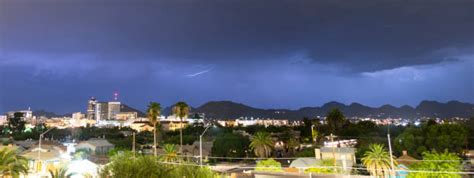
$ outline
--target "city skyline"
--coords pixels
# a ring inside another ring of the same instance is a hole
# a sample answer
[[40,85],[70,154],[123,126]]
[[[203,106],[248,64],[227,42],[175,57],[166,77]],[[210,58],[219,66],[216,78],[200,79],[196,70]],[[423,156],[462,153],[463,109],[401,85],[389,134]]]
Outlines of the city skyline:
[[118,91],[120,100],[134,107],[143,109],[151,101],[158,101],[165,107],[182,100],[195,107],[209,101],[229,100],[260,108],[287,108],[294,109],[306,106],[319,106],[327,102],[336,101],[347,104],[355,102],[374,107],[389,104],[396,106],[407,105],[413,106],[424,100],[474,102],[474,22],[474,12],[469,8],[474,5],[472,1],[436,1],[432,3],[407,2],[399,5],[386,1],[377,2],[365,1],[340,3],[333,1],[302,1],[298,3],[277,2],[233,1],[223,2],[201,1],[170,2],[164,1],[117,1],[105,3],[91,1],[61,2],[46,1],[29,3],[5,0],[0,2],[0,111],[5,112],[29,107],[62,113],[70,113],[86,107],[88,98],[94,96],[105,101],[113,99],[113,92]]

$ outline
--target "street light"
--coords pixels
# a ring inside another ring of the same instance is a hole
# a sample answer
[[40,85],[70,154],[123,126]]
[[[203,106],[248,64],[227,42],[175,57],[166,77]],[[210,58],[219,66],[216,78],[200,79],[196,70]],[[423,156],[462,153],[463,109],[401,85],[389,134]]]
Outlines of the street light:
[[202,138],[204,134],[205,134],[208,129],[208,128],[212,127],[210,126],[206,127],[205,129],[199,137],[200,143],[200,157],[199,155],[200,159],[200,166],[202,166]]
[[39,138],[38,153],[38,163],[41,163],[41,141],[45,134],[55,128],[53,127],[40,134]]

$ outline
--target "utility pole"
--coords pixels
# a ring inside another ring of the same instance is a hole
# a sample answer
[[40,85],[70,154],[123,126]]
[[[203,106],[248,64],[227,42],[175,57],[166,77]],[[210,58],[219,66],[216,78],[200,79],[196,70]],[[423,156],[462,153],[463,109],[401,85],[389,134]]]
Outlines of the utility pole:
[[[42,141],[41,141],[45,134],[53,129],[55,127],[51,128],[40,134],[39,138],[38,149],[38,164],[41,164],[41,145]],[[41,173],[41,170],[40,171]]]
[[133,143],[132,150],[134,159],[135,158],[135,154],[136,150],[135,145],[135,132],[132,132],[133,138]]
[[390,153],[390,159],[391,163],[390,161],[391,167],[391,173],[393,176],[395,172],[394,171],[394,164],[392,152],[391,141],[390,132],[389,134],[390,130],[390,124],[388,127],[387,137],[388,139],[389,153],[390,151],[389,155]]
[[[336,171],[337,162],[336,161],[335,149],[337,145],[332,147],[332,151],[334,162],[334,170]],[[331,132],[330,136],[326,137],[329,138],[332,143],[334,142],[334,138],[337,136],[334,136]]]
[[200,157],[199,155],[200,161],[200,165],[202,168],[202,156],[203,158],[202,153],[202,138],[203,136],[206,132],[210,126],[206,127],[205,129],[199,137],[200,143],[200,150],[199,148],[200,152]]

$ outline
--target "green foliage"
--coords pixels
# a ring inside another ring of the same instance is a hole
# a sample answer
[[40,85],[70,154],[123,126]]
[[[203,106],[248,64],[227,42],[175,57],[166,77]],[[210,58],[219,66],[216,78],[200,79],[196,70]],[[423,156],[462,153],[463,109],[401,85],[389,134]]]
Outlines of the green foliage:
[[426,139],[425,143],[427,147],[431,150],[436,150],[441,151],[447,149],[451,152],[461,153],[463,149],[466,144],[466,141],[468,134],[467,130],[462,126],[458,124],[442,124],[438,125],[433,125],[427,128],[426,135]]
[[162,116],[161,115],[161,106],[159,103],[155,102],[150,102],[149,106],[148,104],[147,115],[149,121],[153,126],[153,146],[154,156],[157,156],[157,129],[158,117]]
[[314,165],[314,167],[309,168],[305,170],[305,173],[309,173],[324,174],[333,174],[341,171],[340,170],[339,168],[334,169],[334,164],[333,160],[322,160],[322,161],[320,164]]
[[160,156],[160,161],[169,162],[173,162],[177,160],[178,159],[177,154],[177,149],[176,145],[170,144],[165,144],[163,147],[164,153],[165,154]]
[[159,103],[155,102],[150,102],[149,106],[148,104],[147,115],[148,120],[149,118],[150,123],[155,124],[157,122],[157,118],[160,117],[161,113],[161,105]]
[[268,159],[266,160],[262,160],[257,162],[255,170],[258,171],[278,172],[283,172],[283,170],[281,166],[281,163],[278,162],[273,159]]
[[179,118],[185,118],[189,115],[190,109],[190,108],[187,103],[186,103],[182,101],[178,102],[177,102],[173,108],[173,114],[174,114]]
[[23,115],[23,113],[17,112],[15,112],[11,118],[8,118],[8,121],[7,126],[9,131],[14,135],[18,133],[22,133],[25,128],[25,124],[26,122],[22,119]]
[[[199,137],[198,136],[190,135],[183,135],[183,144],[188,145],[192,144],[196,141],[197,141]],[[178,136],[171,136],[169,137],[165,137],[163,141],[166,144],[180,144],[180,137]]]
[[416,127],[411,127],[407,128],[404,132],[394,139],[394,147],[397,152],[401,152],[402,150],[406,150],[414,156],[420,158],[422,153],[426,151],[433,150],[439,150],[437,151],[448,149],[449,153],[450,152],[460,153],[467,143],[468,132],[466,128],[458,124],[432,124],[428,125],[424,125],[422,128]]
[[[369,150],[365,153],[363,159],[362,157],[362,162],[365,167],[367,167],[368,172],[373,176],[379,177],[380,176],[386,176],[390,175],[391,165],[390,155],[385,149],[383,145],[379,144],[373,144],[369,146]],[[394,166],[398,165],[397,164],[395,160],[394,161]]]
[[15,151],[7,148],[3,148],[5,149],[0,150],[0,176],[5,177],[11,177],[9,176],[16,178],[20,176],[20,174],[27,174],[28,172],[28,163],[27,159],[21,156],[17,155]]
[[293,138],[291,138],[287,141],[286,146],[288,148],[289,152],[290,152],[294,155],[295,154],[295,150],[300,144],[298,140],[299,139]]
[[[124,149],[119,147],[114,147],[114,148],[109,150],[107,154],[108,157],[110,158],[119,154],[121,154],[127,151],[128,151],[128,149]],[[77,154],[77,151],[76,152]]]
[[246,151],[248,150],[248,146],[250,142],[248,138],[238,134],[230,133],[226,133],[218,135],[213,143],[212,151],[211,152],[213,156],[222,157],[243,157],[247,156]]
[[338,109],[337,108],[333,108],[326,116],[326,119],[329,130],[331,133],[338,134],[340,133],[344,123],[345,123],[345,117],[342,112]]
[[314,148],[306,148],[302,150],[297,152],[295,155],[297,157],[315,157],[315,155]]
[[[181,120],[181,125],[182,123],[184,118],[185,118],[189,115],[190,109],[190,108],[187,103],[186,103],[182,101],[176,103],[172,110],[175,115]],[[182,154],[183,141],[183,129],[182,126],[179,130],[180,134],[180,153]]]
[[126,153],[117,155],[113,157],[110,163],[104,167],[104,168],[100,173],[100,177],[118,177],[137,178],[141,178],[145,177],[150,178],[162,178],[177,177],[210,178],[218,176],[207,167],[201,167],[197,165],[190,163],[186,163],[182,165],[167,164],[159,161],[153,156],[149,156],[139,155],[134,158],[132,157],[132,153],[126,151]]
[[[423,155],[423,161],[418,162],[410,165],[410,170],[417,171],[421,172],[411,172],[408,174],[408,178],[432,178],[436,177],[451,178],[461,178],[461,174],[456,174],[455,172],[462,172],[462,167],[460,159],[456,154],[446,151],[441,153],[435,151],[431,152],[425,152],[421,155]],[[453,172],[455,173],[446,173],[448,172]]]
[[73,173],[69,173],[68,175],[67,171],[68,173],[68,169],[65,167],[61,167],[57,168],[53,170],[49,170],[49,171],[51,178],[69,178],[73,176],[74,175]]
[[469,149],[474,149],[474,117],[472,117],[470,118],[463,123],[463,126],[469,131],[468,144]]
[[269,157],[271,155],[273,147],[274,144],[270,135],[266,132],[258,132],[257,134],[253,136],[250,146],[250,148],[254,150],[255,155],[261,158]]
[[81,160],[86,159],[90,156],[91,152],[89,149],[77,149],[73,155],[73,159],[77,160]]

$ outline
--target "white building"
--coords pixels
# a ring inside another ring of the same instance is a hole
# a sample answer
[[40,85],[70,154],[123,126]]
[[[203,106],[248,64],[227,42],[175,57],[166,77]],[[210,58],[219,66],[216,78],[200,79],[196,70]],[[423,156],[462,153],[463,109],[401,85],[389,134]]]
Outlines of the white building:
[[16,113],[20,113],[22,114],[22,118],[25,119],[29,119],[33,118],[33,115],[31,110],[22,110],[18,111],[11,111],[7,113],[7,117],[9,118],[13,118],[15,114]]
[[80,112],[76,112],[72,114],[72,119],[78,120],[81,119],[85,118],[85,114],[83,114]]
[[86,141],[83,141],[77,144],[76,146],[76,150],[83,149],[85,149],[91,151],[92,154],[107,154],[109,150],[113,149],[114,147],[114,145],[109,142],[105,139],[97,139],[93,138],[95,139],[90,139]]
[[0,125],[4,125],[7,124],[8,120],[7,121],[7,116],[5,115],[0,115]]
[[[173,114],[174,115],[170,115],[166,117],[162,116],[160,116],[160,122],[180,122],[181,120],[180,118]],[[183,122],[188,122],[190,124],[198,123],[202,123],[205,121],[202,119],[195,119],[187,117],[186,118],[182,118]]]

